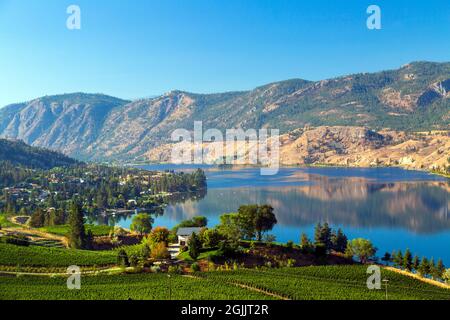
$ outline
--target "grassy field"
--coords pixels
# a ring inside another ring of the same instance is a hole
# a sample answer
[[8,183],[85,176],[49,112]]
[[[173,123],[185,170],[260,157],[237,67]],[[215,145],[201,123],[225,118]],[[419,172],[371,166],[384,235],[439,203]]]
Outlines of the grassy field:
[[17,225],[12,223],[8,220],[6,215],[4,214],[0,214],[0,226],[4,228],[18,227],[17,226]]
[[[251,300],[258,299],[279,299],[318,300],[322,299],[331,300],[344,300],[348,299],[369,300],[385,300],[385,290],[368,290],[366,285],[367,275],[365,266],[323,266],[312,267],[257,270],[245,270],[202,273],[198,274],[194,277],[172,275],[170,281],[166,274],[149,274],[86,276],[82,278],[82,287],[80,291],[70,291],[66,289],[66,278],[34,277],[0,277],[0,299],[111,299],[115,300],[130,299],[169,299],[169,281],[172,289],[172,299],[204,299],[208,300],[235,299]],[[382,278],[389,278],[389,299],[403,299],[420,300],[427,299],[450,300],[450,290],[439,288],[393,272],[383,270]]]
[[[86,232],[90,230],[91,230],[94,236],[108,236],[113,229],[114,228],[109,226],[91,225],[85,225],[85,228]],[[41,228],[38,230],[45,232],[61,236],[65,236],[68,234],[69,230],[69,225],[57,225],[59,226],[54,226]]]
[[95,251],[75,250],[51,248],[32,246],[26,247],[0,243],[0,266],[15,266],[52,267],[67,267],[72,265],[85,266],[98,266],[115,264],[117,260],[117,253],[114,251]]

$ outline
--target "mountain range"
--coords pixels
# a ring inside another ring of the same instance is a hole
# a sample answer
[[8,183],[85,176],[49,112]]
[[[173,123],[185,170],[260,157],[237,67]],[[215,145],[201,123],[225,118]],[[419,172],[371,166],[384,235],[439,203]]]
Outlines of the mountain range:
[[203,121],[204,130],[214,128],[224,131],[231,128],[279,128],[282,134],[290,134],[306,127],[333,127],[337,128],[356,127],[374,131],[387,130],[404,132],[450,130],[450,63],[414,62],[403,66],[399,69],[372,73],[355,74],[322,81],[311,81],[296,79],[273,83],[248,91],[207,94],[197,94],[180,91],[173,91],[157,97],[130,101],[99,94],[76,93],[42,97],[28,102],[10,105],[0,109],[0,137],[18,139],[32,145],[57,150],[80,160],[109,161],[113,160],[124,161],[147,160],[162,146],[169,144],[172,131],[178,128],[193,130],[194,121]]

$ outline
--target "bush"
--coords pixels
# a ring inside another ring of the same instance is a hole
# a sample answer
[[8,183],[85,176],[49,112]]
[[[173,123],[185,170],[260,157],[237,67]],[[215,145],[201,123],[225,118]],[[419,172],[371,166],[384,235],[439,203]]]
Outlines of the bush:
[[289,250],[292,250],[294,246],[294,242],[290,240],[290,242],[289,240],[286,244],[286,248]]
[[197,264],[196,262],[192,264],[191,267],[192,271],[194,272],[198,272],[200,271],[200,267],[198,263]]
[[131,267],[137,267],[139,264],[139,256],[135,254],[131,254],[129,258],[129,262]]
[[182,268],[178,265],[174,266],[169,266],[168,271],[168,273],[175,274],[182,274],[183,272]]
[[118,265],[124,267],[129,267],[130,265],[127,253],[126,252],[124,249],[122,249],[118,251],[117,262]]
[[165,243],[157,243],[153,248],[151,252],[151,257],[154,259],[168,259],[170,258],[170,254]]

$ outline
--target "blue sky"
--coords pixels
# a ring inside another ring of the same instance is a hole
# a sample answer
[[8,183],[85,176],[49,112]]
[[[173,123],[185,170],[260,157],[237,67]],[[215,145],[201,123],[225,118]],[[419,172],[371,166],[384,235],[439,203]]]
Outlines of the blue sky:
[[[415,1],[411,0],[380,1],[346,0],[143,0],[0,0],[0,106],[45,95],[72,92],[99,92],[130,99],[160,94],[175,89],[201,93],[250,89],[270,82],[292,78],[316,80],[357,72],[367,72],[398,67],[408,62],[417,60],[450,61],[450,0]],[[372,32],[366,28],[366,8],[373,3],[382,8],[382,30]],[[77,32],[66,29],[66,8],[72,4],[80,5],[82,29]]]

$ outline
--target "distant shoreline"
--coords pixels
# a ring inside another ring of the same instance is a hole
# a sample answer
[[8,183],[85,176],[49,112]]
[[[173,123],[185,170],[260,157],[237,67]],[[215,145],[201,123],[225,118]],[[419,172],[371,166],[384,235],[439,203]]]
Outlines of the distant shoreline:
[[[425,170],[424,169],[401,167],[403,166],[371,166],[367,167],[363,166],[350,166],[335,164],[330,164],[316,163],[318,164],[298,165],[280,165],[279,169],[288,168],[336,168],[359,169],[366,169],[389,168],[396,168],[411,171],[421,172],[430,174],[445,178],[450,179],[450,175],[442,172]],[[131,167],[144,166],[159,166],[170,165],[182,167],[185,166],[191,166],[194,168],[210,167],[219,169],[221,165],[212,165],[202,164],[198,165],[194,164],[174,164],[166,162],[161,162],[157,163],[153,162],[144,162],[142,163],[125,163],[122,165]],[[263,166],[253,165],[224,165],[224,168],[236,169],[247,168],[253,168],[257,169],[264,168]]]

